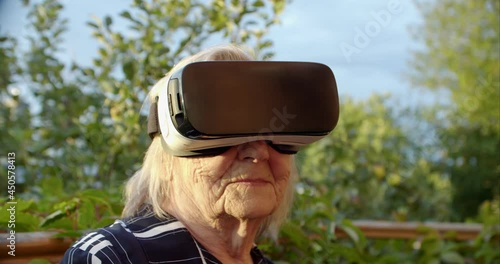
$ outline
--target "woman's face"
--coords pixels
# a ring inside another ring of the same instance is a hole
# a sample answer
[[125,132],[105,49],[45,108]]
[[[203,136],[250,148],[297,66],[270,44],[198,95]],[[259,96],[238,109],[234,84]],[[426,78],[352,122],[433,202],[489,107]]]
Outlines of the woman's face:
[[171,194],[170,201],[178,213],[191,215],[195,213],[197,217],[216,219],[227,216],[232,216],[239,219],[253,219],[267,217],[281,204],[288,184],[291,168],[291,155],[282,154],[276,151],[262,140],[235,146],[218,156],[208,157],[182,158],[174,157]]

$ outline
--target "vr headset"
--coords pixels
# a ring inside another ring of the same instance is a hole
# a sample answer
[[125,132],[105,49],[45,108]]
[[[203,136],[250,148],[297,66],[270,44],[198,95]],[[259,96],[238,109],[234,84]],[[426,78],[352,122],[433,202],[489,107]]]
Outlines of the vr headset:
[[323,64],[304,62],[223,61],[194,62],[173,73],[168,81],[167,87],[157,96],[157,102],[152,104],[148,119],[148,133],[152,139],[157,133],[161,133],[163,147],[174,156],[218,155],[233,146],[253,141],[264,140],[280,153],[295,154],[302,146],[315,142],[329,134],[337,124],[339,116],[339,103],[336,82],[331,69]]

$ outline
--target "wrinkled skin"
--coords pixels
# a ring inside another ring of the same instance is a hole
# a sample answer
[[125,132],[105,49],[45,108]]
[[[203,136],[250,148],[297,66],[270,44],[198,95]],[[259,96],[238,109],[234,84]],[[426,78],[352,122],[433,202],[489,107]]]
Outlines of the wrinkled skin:
[[[248,264],[248,261],[243,261],[249,253],[259,227],[265,218],[274,212],[282,202],[289,180],[292,157],[278,152],[263,141],[255,141],[233,147],[221,155],[210,157],[174,158],[171,194],[166,210],[183,222],[193,235],[199,241],[220,260],[225,259],[223,251],[227,251],[227,255],[233,258],[225,260]],[[209,247],[215,247],[212,251]]]

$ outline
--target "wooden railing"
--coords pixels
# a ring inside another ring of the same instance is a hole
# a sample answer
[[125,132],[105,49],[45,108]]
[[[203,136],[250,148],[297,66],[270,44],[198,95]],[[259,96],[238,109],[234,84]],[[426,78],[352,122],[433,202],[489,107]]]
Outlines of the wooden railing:
[[[421,237],[425,234],[424,230],[434,230],[442,239],[467,240],[473,240],[478,236],[482,229],[482,225],[478,224],[448,223],[417,223],[380,221],[364,220],[353,221],[353,225],[359,228],[367,238],[386,239],[413,239]],[[339,237],[347,237],[347,233],[337,227],[336,234]]]
[[[426,227],[435,231],[440,235],[442,239],[473,240],[478,236],[483,226],[476,224],[437,223],[403,223],[380,221],[359,221],[353,221],[354,226],[358,227],[364,234],[367,238],[384,239],[414,239],[425,235],[422,229]],[[24,263],[28,263],[31,259],[38,258],[47,259],[55,263],[61,259],[64,253],[71,245],[72,241],[68,239],[53,238],[54,232],[35,232],[33,233],[20,233],[16,234],[16,257],[9,256],[7,253],[7,234],[0,234],[0,247],[2,248],[0,256],[0,263],[11,263],[15,264]],[[339,237],[347,237],[347,234],[338,227],[335,234]]]

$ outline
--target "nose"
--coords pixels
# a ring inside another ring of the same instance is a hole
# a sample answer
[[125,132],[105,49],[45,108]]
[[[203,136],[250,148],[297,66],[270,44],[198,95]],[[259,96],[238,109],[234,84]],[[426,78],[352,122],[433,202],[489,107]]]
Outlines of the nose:
[[246,160],[250,161],[253,163],[257,163],[263,161],[267,161],[269,158],[268,144],[264,141],[260,140],[262,141],[257,141],[249,142],[239,145],[237,149],[238,149],[238,159],[243,161]]

